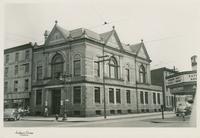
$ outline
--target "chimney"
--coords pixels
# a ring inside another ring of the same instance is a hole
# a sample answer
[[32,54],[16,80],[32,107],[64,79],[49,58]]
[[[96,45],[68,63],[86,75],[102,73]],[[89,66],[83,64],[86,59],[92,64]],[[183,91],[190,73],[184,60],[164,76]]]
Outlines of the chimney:
[[197,56],[195,55],[191,57],[191,63],[192,71],[196,71],[197,69]]
[[44,35],[45,41],[46,41],[48,37],[49,33],[48,29],[47,31],[46,29]]

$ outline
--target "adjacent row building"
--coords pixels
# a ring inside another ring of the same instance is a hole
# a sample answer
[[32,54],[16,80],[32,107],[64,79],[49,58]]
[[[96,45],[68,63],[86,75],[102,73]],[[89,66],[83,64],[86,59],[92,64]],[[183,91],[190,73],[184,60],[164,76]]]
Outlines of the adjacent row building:
[[197,85],[197,57],[196,55],[191,57],[191,64],[192,70],[187,71],[183,71],[181,72],[174,69],[165,68],[165,67],[152,70],[151,73],[152,84],[161,86],[163,91],[163,103],[165,110],[171,111],[169,110],[176,110],[176,107],[180,104],[184,104],[189,100],[193,100],[196,93]]
[[[45,32],[45,43],[42,45],[33,45],[29,44],[5,50],[4,53],[5,60],[4,97],[4,101],[5,107],[10,106],[29,106],[33,115],[44,115],[44,108],[47,107],[50,115],[57,114],[63,114],[65,110],[69,116],[93,116],[107,114],[105,115],[159,111],[163,102],[162,87],[151,84],[151,77],[150,66],[151,60],[144,45],[143,41],[134,45],[126,45],[121,42],[114,27],[111,31],[100,34],[84,28],[81,28],[73,30],[66,30],[59,26],[56,21],[56,23],[50,33]],[[16,65],[18,65],[18,76],[12,73],[16,70]],[[26,72],[27,64],[29,64],[28,74]],[[26,57],[27,51],[29,49],[29,58]],[[19,57],[19,62],[15,60],[18,55]],[[9,65],[6,59],[9,57]],[[15,100],[18,100],[16,105],[14,104]]]
[[4,105],[6,108],[13,107],[20,107],[27,108],[30,102],[31,90],[31,86],[32,76],[31,78],[32,72],[32,45],[30,44],[26,44],[20,46],[4,50]]

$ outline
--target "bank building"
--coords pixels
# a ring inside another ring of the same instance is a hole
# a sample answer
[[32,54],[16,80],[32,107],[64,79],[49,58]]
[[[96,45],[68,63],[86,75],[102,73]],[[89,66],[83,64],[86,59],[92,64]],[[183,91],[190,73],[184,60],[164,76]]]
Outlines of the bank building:
[[[45,107],[48,109],[50,115],[60,114],[61,116],[65,111],[68,116],[90,116],[124,114],[146,112],[156,112],[161,110],[162,98],[162,87],[151,84],[151,79],[150,66],[151,60],[143,42],[142,41],[137,44],[131,45],[122,43],[114,27],[110,31],[100,34],[84,28],[81,28],[73,30],[66,30],[59,26],[57,22],[56,22],[52,30],[44,32],[45,42],[43,45],[34,45],[28,44],[4,50],[4,55],[6,61],[10,57],[16,60],[16,56],[22,56],[22,60],[17,63],[14,61],[8,65],[9,60],[4,63],[5,69],[4,86],[4,106],[13,106],[13,102],[22,99],[19,103],[14,105],[30,106],[31,115],[43,115]],[[13,70],[16,70],[18,64],[22,64],[23,66],[19,65],[18,69],[21,73],[21,77],[14,76],[17,74],[12,74]],[[27,54],[29,54],[29,59],[25,58]],[[29,70],[27,74],[25,74],[25,70]],[[30,53],[26,52],[28,48]]]

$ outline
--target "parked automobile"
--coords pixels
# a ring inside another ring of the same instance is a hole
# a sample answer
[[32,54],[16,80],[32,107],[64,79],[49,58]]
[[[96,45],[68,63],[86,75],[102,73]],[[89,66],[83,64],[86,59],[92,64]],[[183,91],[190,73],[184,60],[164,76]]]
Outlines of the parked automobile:
[[18,120],[19,120],[21,116],[20,115],[20,114],[17,109],[13,108],[8,108],[4,110],[4,120],[15,120],[13,121]]
[[182,104],[179,104],[176,111],[176,116],[180,116],[184,115],[184,116],[192,114],[191,113],[191,109],[192,111],[191,106],[186,105]]

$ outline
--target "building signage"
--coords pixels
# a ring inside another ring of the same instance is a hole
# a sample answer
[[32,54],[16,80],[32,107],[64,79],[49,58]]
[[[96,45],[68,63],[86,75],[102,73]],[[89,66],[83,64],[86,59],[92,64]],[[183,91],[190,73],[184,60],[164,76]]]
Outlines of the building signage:
[[192,73],[190,74],[185,74],[178,76],[176,76],[172,78],[167,79],[166,82],[167,85],[172,85],[181,83],[186,82],[192,82],[197,81],[197,74],[196,73]]

